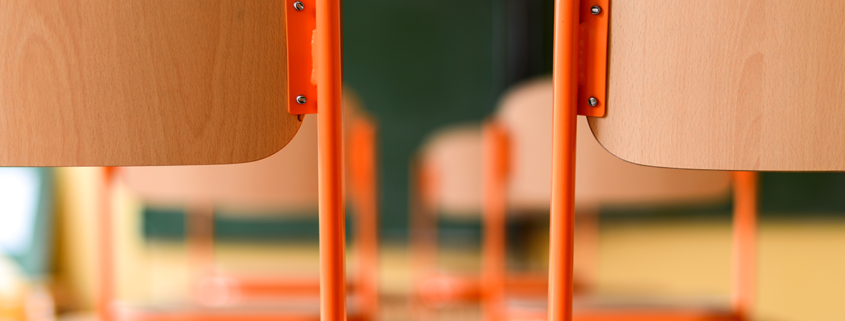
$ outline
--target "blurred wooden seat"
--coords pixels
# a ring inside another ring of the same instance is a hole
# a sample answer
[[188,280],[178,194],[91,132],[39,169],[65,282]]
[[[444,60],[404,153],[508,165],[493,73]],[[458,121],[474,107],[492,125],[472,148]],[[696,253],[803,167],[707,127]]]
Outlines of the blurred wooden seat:
[[[496,213],[504,213],[503,208],[519,211],[548,213],[551,200],[547,182],[551,182],[553,89],[551,78],[539,78],[514,87],[502,99],[494,119],[489,126],[490,148],[498,151],[488,152],[488,161],[499,163],[490,166],[505,167],[504,180],[507,201],[490,200],[491,208],[485,216],[488,235],[505,235],[504,221],[495,217]],[[640,166],[623,161],[606,152],[593,138],[585,119],[581,118],[576,136],[575,209],[584,216],[597,215],[598,206],[624,206],[698,204],[727,200],[731,184],[731,176],[728,172],[679,170]],[[485,251],[488,273],[484,283],[490,285],[492,303],[488,303],[488,315],[509,315],[504,300],[513,296],[497,276],[507,272],[494,270],[504,268],[505,247],[504,242],[489,240]],[[588,309],[576,305],[575,320],[589,319],[596,313],[626,320],[637,315],[636,309]],[[722,314],[714,310],[706,313],[730,318],[730,314]],[[488,179],[488,186],[497,184],[496,179]],[[579,226],[595,230],[595,224]],[[589,238],[596,238],[597,231],[592,231]],[[500,160],[495,159],[501,154],[505,156]],[[660,309],[645,309],[654,312]],[[686,311],[679,314],[687,314],[693,311]]]
[[[225,289],[216,289],[231,293],[226,297],[242,299],[284,297],[288,300],[292,297],[311,296],[315,298],[319,295],[320,283],[316,276],[294,276],[262,277],[239,275],[235,272],[222,273],[213,269],[213,240],[212,211],[216,208],[232,213],[251,215],[284,215],[288,213],[316,213],[318,204],[317,125],[315,120],[306,118],[297,135],[283,150],[262,160],[244,164],[205,166],[123,167],[121,172],[126,184],[144,203],[155,206],[184,207],[189,219],[189,240],[193,254],[199,258],[195,271],[199,274],[196,283],[200,302],[206,297],[215,297],[215,289],[201,286],[206,281],[225,280]],[[347,92],[344,99],[346,138],[347,142],[347,193],[352,199],[352,205],[359,217],[356,234],[357,240],[369,239],[355,243],[359,248],[360,255],[354,277],[350,278],[348,287],[350,296],[365,296],[353,302],[362,302],[372,309],[355,309],[369,313],[367,319],[374,317],[377,298],[377,227],[375,191],[375,154],[375,125],[372,119],[364,113],[355,94]]]
[[[730,175],[725,172],[706,172],[664,169],[638,166],[618,159],[604,150],[593,138],[586,126],[578,134],[576,205],[583,214],[595,214],[599,205],[624,206],[656,204],[682,204],[712,202],[726,200],[730,189]],[[508,168],[506,202],[509,214],[548,213],[550,201],[548,183],[551,179],[551,79],[543,78],[514,88],[503,99],[493,121],[499,123],[509,145],[505,162]],[[484,135],[480,126],[472,124],[462,124],[443,128],[431,136],[421,150],[419,159],[429,182],[419,194],[428,196],[428,212],[460,220],[477,216],[483,212],[484,166],[491,156],[484,151]],[[478,300],[485,296],[483,288],[500,280],[480,281],[478,274],[469,276],[429,274],[417,286],[418,295],[425,301],[458,302]],[[500,283],[512,293],[517,292],[527,296],[538,296],[546,293],[546,274],[507,273]],[[485,216],[485,234],[504,235],[504,226],[499,226],[500,231],[490,233],[491,224]],[[436,230],[433,223],[416,224]],[[498,264],[504,265],[504,255]],[[577,289],[585,285],[577,282]],[[433,245],[420,247],[432,249]],[[505,251],[501,248],[494,251]]]

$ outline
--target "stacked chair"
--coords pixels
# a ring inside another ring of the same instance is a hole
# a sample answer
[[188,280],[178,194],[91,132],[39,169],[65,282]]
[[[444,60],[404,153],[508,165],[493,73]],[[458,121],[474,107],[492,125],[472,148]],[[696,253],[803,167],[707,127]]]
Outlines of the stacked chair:
[[[265,159],[247,164],[214,166],[134,167],[120,168],[118,177],[146,204],[157,206],[182,206],[187,214],[187,240],[194,278],[191,304],[166,307],[142,308],[123,307],[117,315],[123,320],[171,320],[175,319],[232,320],[266,319],[283,320],[320,320],[318,302],[320,283],[316,275],[294,275],[283,277],[259,277],[220,271],[214,265],[213,215],[215,207],[235,213],[302,213],[316,210],[317,198],[317,130],[315,122],[305,119],[296,138],[282,151]],[[357,98],[347,90],[344,96],[346,154],[347,192],[356,215],[355,244],[358,253],[357,264],[348,285],[350,299],[349,320],[376,320],[378,303],[377,280],[377,219],[375,175],[375,122],[360,110]]]
[[[551,125],[552,79],[542,78],[515,87],[504,96],[494,116],[482,126],[463,125],[446,128],[433,135],[423,149],[416,165],[418,208],[414,214],[418,216],[483,214],[484,230],[482,273],[472,276],[456,276],[435,272],[436,235],[432,219],[415,218],[415,222],[421,229],[415,240],[415,249],[421,258],[417,284],[418,306],[432,306],[440,302],[481,302],[486,320],[502,320],[545,319],[545,297],[547,293],[546,275],[518,274],[506,271],[506,215],[527,215],[548,212],[550,199],[548,183],[551,177]],[[619,160],[595,142],[584,119],[578,135],[576,195],[576,209],[585,222],[592,222],[600,206],[628,206],[714,203],[725,200],[731,186],[731,176],[728,172],[672,170],[639,166]],[[575,312],[575,320],[737,320],[737,312],[726,305],[658,300],[614,298],[606,299],[591,293],[589,279],[576,278],[576,293],[580,293]],[[753,251],[746,250],[737,267],[747,272],[736,283],[743,284],[753,277]],[[754,234],[754,224],[745,224],[736,242],[753,246],[753,240],[742,236]],[[743,297],[751,296],[753,291],[738,290]],[[578,225],[584,229],[595,229],[595,224]],[[584,237],[583,242],[596,242],[592,237]],[[587,230],[585,235],[596,234],[595,230]],[[589,249],[590,244],[578,244]],[[748,215],[736,218],[746,219]]]
[[[503,219],[494,219],[512,209],[532,203],[541,208],[550,202],[548,188],[538,187],[536,183],[550,180],[551,138],[552,95],[553,89],[551,79],[546,78],[528,82],[513,89],[504,97],[493,119],[488,125],[488,161],[493,163],[487,167],[498,169],[487,174],[485,186],[489,189],[486,201],[491,203],[486,214],[488,235],[504,234]],[[581,117],[577,134],[575,202],[576,212],[596,212],[598,206],[633,207],[644,205],[705,204],[724,200],[730,188],[731,176],[728,172],[676,170],[642,166],[619,160],[596,142],[585,119]],[[599,295],[580,296],[574,310],[574,320],[743,320],[750,308],[747,298],[753,297],[754,225],[744,223],[754,219],[755,210],[740,210],[750,200],[754,200],[753,186],[742,173],[733,188],[741,197],[735,197],[735,204],[740,205],[735,211],[735,254],[732,305],[705,301],[688,302],[660,299],[603,298]],[[545,302],[534,307],[524,302],[508,304],[507,288],[495,277],[496,272],[489,272],[485,283],[492,288],[490,298],[495,301],[487,304],[487,314],[492,320],[545,318]],[[496,246],[484,253],[493,253],[485,271],[500,269],[504,266],[495,262],[495,257],[504,257],[504,246]],[[506,193],[507,197],[496,197],[497,193]]]

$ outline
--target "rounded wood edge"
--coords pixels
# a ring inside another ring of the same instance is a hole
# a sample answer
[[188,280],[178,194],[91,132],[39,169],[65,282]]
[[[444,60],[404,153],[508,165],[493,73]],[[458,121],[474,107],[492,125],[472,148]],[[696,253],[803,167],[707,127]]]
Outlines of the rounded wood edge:
[[[249,163],[259,161],[267,158],[279,152],[285,148],[293,139],[299,131],[304,121],[305,117],[302,117],[302,120],[299,120],[299,115],[295,115],[285,112],[285,114],[283,122],[289,123],[293,126],[284,125],[282,132],[283,142],[278,149],[266,155],[260,156],[257,158],[241,162],[229,163],[221,163],[207,164],[205,165],[226,164],[238,164]],[[316,119],[312,120],[316,122]]]
[[[654,168],[667,169],[694,170],[721,171],[736,171],[736,169],[712,168],[699,168],[678,166],[678,167],[661,164],[640,162],[632,160],[626,157],[627,155],[621,155],[617,151],[610,148],[601,140],[598,133],[600,125],[597,125],[596,121],[603,117],[590,117],[586,116],[590,130],[596,140],[601,147],[610,154],[618,159],[634,165],[650,167]],[[750,170],[740,170],[743,171],[755,171],[752,169]]]

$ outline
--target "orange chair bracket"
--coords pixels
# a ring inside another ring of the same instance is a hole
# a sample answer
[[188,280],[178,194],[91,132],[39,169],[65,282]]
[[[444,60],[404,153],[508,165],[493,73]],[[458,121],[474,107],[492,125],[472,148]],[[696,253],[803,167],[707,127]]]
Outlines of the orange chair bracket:
[[314,37],[316,28],[316,0],[285,0],[286,4],[285,11],[286,25],[287,57],[288,77],[287,81],[288,87],[288,113],[296,115],[317,113],[317,89],[313,58]]
[[607,81],[608,29],[610,0],[580,0],[580,29],[578,49],[578,98],[577,111],[578,115],[601,117],[605,115]]

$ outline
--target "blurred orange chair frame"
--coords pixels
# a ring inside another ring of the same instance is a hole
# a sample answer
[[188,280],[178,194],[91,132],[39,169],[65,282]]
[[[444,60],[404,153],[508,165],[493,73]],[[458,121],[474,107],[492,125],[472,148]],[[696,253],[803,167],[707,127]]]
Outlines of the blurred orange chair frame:
[[[525,205],[540,202],[533,207],[548,204],[548,194],[535,183],[551,176],[543,161],[551,155],[551,124],[546,121],[552,117],[553,89],[552,80],[541,78],[515,87],[505,95],[495,116],[485,127],[484,215],[485,219],[484,267],[485,305],[488,320],[522,319],[539,316],[530,309],[509,309],[506,297],[513,296],[513,291],[508,289],[500,276],[505,274],[505,213],[515,205]],[[685,171],[639,166],[620,160],[608,153],[593,138],[585,119],[580,119],[581,127],[577,134],[577,177],[575,197],[576,211],[597,213],[600,205],[630,206],[640,204],[702,203],[716,201],[727,195],[730,179],[729,173],[710,171]],[[641,304],[636,302],[607,304],[585,292],[584,301],[573,310],[575,320],[637,320],[644,317],[659,320],[688,320],[692,316],[699,320],[732,320],[740,317],[733,310],[694,305],[688,306]],[[753,281],[753,262],[756,256],[752,250],[738,254],[737,269],[752,272],[733,281],[740,284]],[[751,235],[751,242],[755,233],[754,225],[740,225],[737,233]],[[741,222],[749,217],[753,220],[755,213],[745,212],[735,218]],[[738,237],[735,244],[742,246],[746,238]],[[744,195],[752,197],[750,201],[754,202],[753,193]]]
[[[242,310],[210,309],[211,306],[238,307],[240,302],[248,304],[251,298],[317,298],[319,294],[319,279],[300,276],[275,278],[222,274],[213,267],[213,205],[244,211],[258,211],[292,209],[309,207],[317,201],[316,184],[317,174],[316,161],[317,153],[315,143],[317,139],[316,123],[306,121],[297,136],[284,151],[254,163],[213,167],[201,166],[126,168],[122,170],[125,183],[146,202],[186,206],[188,250],[193,259],[195,278],[194,293],[201,308],[184,307],[167,311],[124,309],[121,314],[122,319],[145,320],[157,320],[173,318],[207,318],[224,310],[230,319],[249,318],[252,314]],[[348,187],[347,192],[358,215],[356,243],[359,255],[355,277],[349,285],[350,294],[357,294],[350,316],[357,320],[374,320],[377,314],[378,242],[377,238],[376,161],[375,149],[376,129],[371,118],[361,113],[356,95],[347,91],[344,95],[344,122],[346,126]],[[276,318],[308,318],[308,310],[299,308],[294,316],[282,309],[273,309]],[[310,313],[311,319],[319,319],[319,313]],[[114,240],[102,240],[109,243]]]
[[[508,308],[506,297],[537,298],[546,295],[546,276],[510,274],[505,269],[505,214],[508,208],[540,212],[547,211],[548,193],[538,182],[549,178],[550,174],[544,163],[549,161],[551,124],[543,123],[551,116],[552,86],[550,79],[538,79],[515,87],[503,98],[495,120],[486,124],[483,135],[477,126],[454,126],[439,131],[427,144],[419,161],[416,194],[421,203],[414,206],[414,224],[422,232],[414,238],[418,261],[414,265],[422,269],[432,266],[436,254],[435,228],[428,217],[437,212],[457,214],[463,212],[474,214],[483,202],[484,237],[482,279],[476,276],[458,277],[420,271],[418,290],[422,302],[483,301],[488,320],[505,320],[507,316],[540,318],[535,310]],[[597,205],[624,205],[666,203],[706,202],[722,199],[728,192],[730,177],[727,173],[671,170],[638,166],[616,159],[596,143],[586,126],[579,133],[579,189],[576,198],[585,220],[584,228],[595,228]],[[685,319],[692,315],[699,315],[706,319],[732,318],[734,312],[706,307],[667,306],[663,309],[638,305],[596,307],[582,304],[576,311],[576,319],[590,319],[598,317],[624,320],[659,316],[663,319]],[[754,260],[753,251],[743,259],[740,264]],[[584,248],[595,252],[594,243]],[[753,225],[743,230],[753,233]],[[593,235],[586,242],[596,243]],[[581,233],[596,234],[596,230]]]

